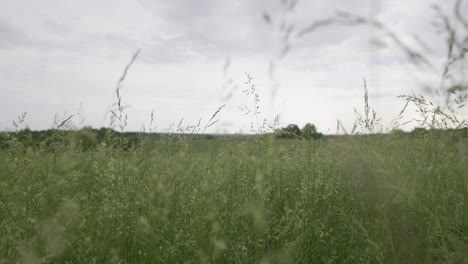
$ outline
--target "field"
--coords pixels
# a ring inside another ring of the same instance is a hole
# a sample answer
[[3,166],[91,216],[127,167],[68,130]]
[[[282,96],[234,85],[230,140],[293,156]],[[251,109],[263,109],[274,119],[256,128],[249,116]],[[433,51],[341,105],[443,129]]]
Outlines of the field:
[[[81,117],[69,116],[57,121],[52,130],[31,132],[24,123],[26,113],[20,115],[8,132],[0,132],[0,263],[338,263],[468,263],[468,210],[466,204],[468,181],[468,118],[466,109],[467,93],[468,23],[460,10],[461,0],[455,2],[453,15],[447,17],[437,5],[432,6],[436,13],[434,25],[442,32],[447,50],[439,53],[428,52],[427,57],[435,60],[437,68],[426,59],[425,52],[417,52],[405,44],[406,40],[378,21],[345,12],[337,12],[336,17],[316,21],[297,33],[286,17],[298,2],[284,0],[279,32],[283,40],[280,54],[269,65],[273,96],[276,89],[275,64],[289,52],[292,31],[297,37],[331,25],[364,26],[381,33],[415,66],[428,68],[438,73],[420,75],[422,95],[411,91],[400,96],[406,103],[398,116],[384,129],[379,115],[371,108],[364,78],[364,112],[355,110],[356,120],[349,134],[338,120],[336,135],[322,135],[313,124],[307,123],[302,130],[294,123],[278,130],[279,116],[269,125],[260,108],[260,99],[252,77],[246,72],[247,80],[239,91],[249,99],[241,111],[251,124],[252,135],[209,136],[204,132],[219,121],[217,116],[239,86],[226,73],[230,60],[223,66],[228,96],[204,127],[199,125],[182,127],[182,119],[176,129],[152,133],[154,116],[151,111],[150,133],[127,132],[127,103],[120,92],[129,71],[141,50],[136,51],[117,83],[112,109],[108,108],[112,128],[95,129],[68,125]],[[46,108],[47,103],[36,104],[34,93],[23,92],[37,107]],[[277,19],[263,12],[263,20],[270,25]],[[386,44],[377,37],[368,41],[378,45],[378,51]],[[340,61],[330,69],[352,67]],[[198,106],[210,102],[210,98],[192,102]],[[395,57],[378,65],[394,65]],[[38,58],[38,69],[47,69]],[[299,94],[306,99],[312,94],[308,92]],[[328,110],[321,108],[316,117]],[[385,75],[392,75],[391,70],[385,70]],[[18,109],[7,105],[6,110]]]
[[[277,139],[271,136],[231,137],[208,139],[179,135],[147,141],[128,147],[123,137],[84,150],[75,136],[69,144],[59,143],[25,146],[14,133],[8,135],[10,147],[0,150],[0,263],[310,263],[466,263],[466,200],[468,165],[468,139],[455,130],[440,134],[427,133],[416,136],[394,134],[326,137],[319,140]],[[65,138],[63,131],[58,130],[50,137]]]

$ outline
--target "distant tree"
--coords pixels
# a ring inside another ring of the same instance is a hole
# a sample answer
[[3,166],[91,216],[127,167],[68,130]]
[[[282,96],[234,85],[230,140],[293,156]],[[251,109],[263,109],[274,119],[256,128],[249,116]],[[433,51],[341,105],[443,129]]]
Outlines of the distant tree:
[[287,127],[283,128],[283,130],[292,134],[292,135],[299,136],[301,135],[301,131],[299,127],[295,124],[289,124]]
[[318,132],[316,127],[314,124],[308,123],[303,127],[303,128],[301,132],[301,136],[306,139],[312,139],[316,140],[322,137],[322,134]]
[[310,123],[307,123],[302,130],[295,124],[289,124],[287,127],[280,129],[275,130],[274,135],[278,138],[296,138],[301,137],[307,139],[318,139],[322,137],[323,135],[317,131],[317,130],[316,126]]

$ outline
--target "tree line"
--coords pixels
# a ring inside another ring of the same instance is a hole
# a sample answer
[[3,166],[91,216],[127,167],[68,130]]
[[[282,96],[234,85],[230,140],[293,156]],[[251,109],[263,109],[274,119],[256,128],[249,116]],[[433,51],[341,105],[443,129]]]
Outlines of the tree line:
[[290,124],[284,128],[278,129],[275,130],[274,134],[276,138],[300,138],[317,140],[323,137],[323,134],[317,131],[317,129],[315,125],[310,123],[307,123],[301,130],[298,125],[294,124]]
[[[94,148],[99,145],[116,146],[127,149],[139,146],[141,142],[146,140],[177,139],[177,135],[168,133],[151,133],[129,132],[121,133],[110,128],[105,128],[95,129],[90,127],[86,127],[79,130],[70,130],[52,129],[41,131],[32,131],[28,128],[12,132],[0,132],[0,149],[10,149],[18,146],[27,147],[40,147],[53,152],[58,148],[74,145],[76,147],[83,150],[89,150]],[[286,139],[296,139],[319,140],[325,136],[319,132],[314,124],[308,123],[301,129],[295,124],[290,124],[284,128],[276,129],[272,134],[275,138]],[[406,132],[402,130],[396,129],[388,134],[380,134],[383,135],[389,135],[401,138],[408,137],[414,138],[432,136],[441,136],[460,135],[463,137],[468,137],[468,127],[457,129],[429,129],[417,127],[410,132]],[[212,139],[223,136],[217,136],[206,134],[193,134],[191,135],[183,135],[195,139],[199,138]]]

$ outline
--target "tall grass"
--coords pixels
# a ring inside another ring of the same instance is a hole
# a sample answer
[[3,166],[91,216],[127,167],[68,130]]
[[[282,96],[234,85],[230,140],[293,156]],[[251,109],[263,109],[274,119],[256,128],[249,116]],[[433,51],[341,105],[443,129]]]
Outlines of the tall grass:
[[[1,134],[0,167],[0,263],[370,263],[464,263],[466,259],[466,203],[468,166],[467,123],[459,113],[466,98],[466,84],[447,80],[448,74],[458,62],[465,60],[458,48],[466,42],[450,37],[448,63],[441,78],[450,83],[448,99],[453,101],[445,107],[436,105],[424,97],[416,94],[402,96],[406,104],[388,131],[396,131],[402,123],[412,122],[422,129],[419,134],[383,133],[377,113],[372,109],[365,83],[363,115],[356,109],[356,121],[351,134],[318,140],[292,139],[276,139],[267,131],[274,131],[279,119],[270,126],[260,117],[259,100],[252,77],[247,74],[245,94],[251,99],[251,106],[243,109],[252,120],[252,137],[233,136],[210,139],[188,135],[203,132],[217,122],[224,105],[217,109],[205,125],[185,125],[181,119],[176,128],[166,130],[173,133],[154,139],[150,135],[139,144],[128,144],[125,134],[127,118],[120,90],[130,67],[137,57],[136,52],[118,82],[116,90],[116,103],[111,117],[118,123],[119,131],[116,138],[110,131],[102,142],[93,147],[84,147],[83,140],[92,136],[81,137],[64,130],[72,116],[60,121],[54,130],[37,144],[29,144],[21,127],[27,115],[22,113],[14,124],[16,132]],[[383,25],[349,14],[339,14],[338,18],[320,21],[297,33],[302,35],[337,21],[353,21],[357,24]],[[421,118],[405,120],[409,105],[415,106]],[[281,1],[288,10],[294,9],[298,1]],[[292,32],[285,25],[284,33],[288,42]],[[152,111],[149,131],[153,132],[155,119]],[[412,59],[423,60],[410,50],[406,50]],[[282,57],[289,51],[289,42],[283,48]],[[265,15],[265,20],[271,21],[271,16]]]
[[[140,147],[126,150],[126,176],[122,175],[121,154],[111,147],[102,145],[93,150],[83,152],[71,147],[59,149],[55,154],[40,148],[22,148],[17,145],[13,151],[0,151],[1,213],[0,260],[4,263],[18,262],[35,263],[42,262],[81,263],[85,262],[168,263],[194,262],[235,263],[255,262],[270,263],[361,263],[365,262],[442,263],[462,263],[464,256],[464,238],[466,183],[467,139],[455,134],[448,136],[408,137],[388,136],[357,137],[318,141],[294,140],[271,140],[267,138],[232,138],[159,141],[144,141]],[[57,154],[61,161],[54,161]]]

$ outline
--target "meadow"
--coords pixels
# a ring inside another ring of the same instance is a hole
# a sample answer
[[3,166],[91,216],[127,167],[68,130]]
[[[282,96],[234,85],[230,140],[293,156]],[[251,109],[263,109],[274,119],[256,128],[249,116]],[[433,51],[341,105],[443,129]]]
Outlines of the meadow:
[[319,140],[291,139],[278,139],[270,135],[221,137],[213,139],[183,135],[171,135],[154,140],[144,140],[134,145],[125,144],[125,138],[119,136],[90,148],[84,148],[80,137],[69,135],[60,129],[47,136],[55,141],[43,140],[41,144],[26,147],[15,133],[7,134],[9,146],[0,151],[0,263],[346,263],[464,263],[466,259],[466,198],[468,167],[468,139],[462,129],[437,133],[429,132],[411,136],[397,133],[392,134],[325,137]]
[[[446,59],[439,66],[441,81],[430,90],[443,104],[434,103],[419,94],[402,95],[406,104],[389,129],[383,131],[377,114],[369,105],[366,83],[363,114],[356,111],[356,120],[349,134],[338,121],[336,135],[320,136],[312,130],[308,137],[288,133],[268,128],[259,116],[259,98],[249,75],[244,93],[253,100],[249,110],[254,136],[235,135],[219,137],[203,135],[206,129],[217,122],[217,110],[204,128],[197,125],[158,135],[147,133],[125,133],[127,118],[120,90],[130,67],[138,55],[137,50],[117,84],[115,105],[112,111],[113,129],[68,129],[73,116],[60,120],[53,129],[41,133],[24,129],[23,124],[26,114],[19,116],[12,131],[0,133],[0,263],[467,263],[468,241],[467,234],[468,222],[466,201],[468,184],[468,126],[465,103],[468,98],[466,80],[466,62],[468,51],[468,23],[460,11],[461,0],[457,0],[453,16],[440,15],[437,21],[447,45]],[[385,25],[378,21],[340,11],[335,18],[319,20],[297,33],[301,36],[330,25],[351,26],[367,26],[382,33],[418,67],[432,66],[422,53],[416,52]],[[410,134],[399,129],[409,109],[417,111],[417,120],[412,113],[408,118],[416,128]],[[294,26],[283,23],[280,29],[288,41]],[[297,1],[281,1],[286,11],[293,9]],[[289,51],[289,43],[284,43],[283,55]],[[271,23],[271,16],[263,14],[266,23]],[[435,10],[442,14],[442,9],[434,5]]]

